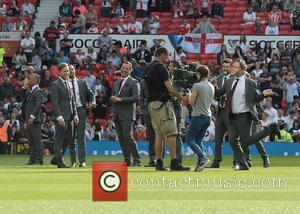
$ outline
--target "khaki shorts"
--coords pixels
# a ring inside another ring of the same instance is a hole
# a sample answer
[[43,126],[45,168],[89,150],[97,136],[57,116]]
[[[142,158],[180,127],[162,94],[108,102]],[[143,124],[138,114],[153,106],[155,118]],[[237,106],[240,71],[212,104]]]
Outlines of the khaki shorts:
[[151,122],[156,134],[160,134],[166,137],[169,136],[178,134],[177,130],[176,119],[174,111],[173,106],[170,102],[163,104],[163,102],[159,101],[153,101],[148,104],[148,108],[151,116]]

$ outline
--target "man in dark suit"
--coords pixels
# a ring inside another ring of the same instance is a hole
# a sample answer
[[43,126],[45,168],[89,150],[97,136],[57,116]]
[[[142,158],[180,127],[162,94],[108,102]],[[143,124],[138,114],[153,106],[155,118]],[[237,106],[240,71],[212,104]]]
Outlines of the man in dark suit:
[[140,92],[140,87],[138,81],[130,76],[130,74],[132,71],[132,66],[130,62],[124,62],[121,67],[121,79],[116,81],[113,86],[111,101],[112,103],[112,111],[116,129],[120,144],[121,148],[125,161],[129,165],[131,165],[131,155],[133,158],[133,166],[141,166],[140,156],[137,148],[136,143],[133,138],[131,132],[131,126],[135,118],[134,112],[135,105],[139,98]]
[[29,77],[30,92],[29,90],[23,101],[22,106],[22,116],[24,120],[28,125],[27,132],[29,143],[29,148],[30,158],[27,165],[32,165],[34,164],[39,165],[43,165],[43,144],[41,140],[41,131],[42,121],[43,117],[41,108],[44,101],[44,97],[42,91],[39,86],[40,78],[39,74],[31,74]]
[[[75,104],[72,94],[71,90],[71,86],[69,84],[69,67],[67,63],[62,63],[58,65],[59,74],[59,78],[55,81],[53,83],[51,87],[51,101],[53,105],[54,109],[55,123],[55,140],[54,149],[55,155],[51,161],[51,164],[57,165],[59,169],[60,168],[68,168],[64,161],[63,156],[63,151],[73,140],[73,130],[74,132],[73,122],[78,126],[79,121]],[[69,155],[74,155],[73,153]],[[70,149],[70,153],[72,152]]]
[[[86,166],[86,162],[85,158],[86,152],[85,131],[87,116],[87,108],[91,109],[93,104],[94,97],[93,93],[84,80],[77,79],[75,75],[75,69],[73,65],[69,65],[70,76],[70,83],[73,96],[75,103],[78,116],[79,120],[79,124],[76,126],[75,130],[75,134],[78,141],[78,151],[79,167],[84,167]],[[71,164],[74,168],[76,165],[76,154],[75,156],[71,156]],[[75,150],[75,141],[72,141],[69,147],[70,150]],[[75,152],[71,152],[70,154],[75,154]]]
[[259,121],[255,103],[261,102],[266,96],[272,96],[273,92],[270,88],[261,93],[258,89],[256,82],[244,76],[244,72],[247,67],[244,61],[239,59],[232,62],[232,68],[235,74],[235,78],[229,79],[221,89],[217,90],[217,97],[220,97],[226,93],[226,116],[229,122],[229,141],[233,147],[235,156],[238,162],[234,170],[247,170],[249,169],[244,152],[240,148],[240,146],[233,146],[238,144],[238,137],[243,145],[243,147],[249,146],[258,142],[265,137],[272,133],[280,136],[276,122],[260,131],[253,133],[253,125]]

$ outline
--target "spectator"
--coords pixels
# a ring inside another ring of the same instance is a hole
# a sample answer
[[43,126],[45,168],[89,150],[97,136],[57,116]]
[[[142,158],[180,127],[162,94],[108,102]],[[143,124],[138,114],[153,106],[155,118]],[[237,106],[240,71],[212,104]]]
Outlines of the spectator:
[[63,50],[65,54],[65,56],[70,57],[70,51],[73,46],[72,39],[69,39],[69,33],[67,32],[66,31],[63,35],[63,39],[61,39],[59,43],[60,49],[61,50]]
[[254,73],[255,77],[256,82],[258,80],[260,75],[263,71],[262,72],[261,66],[259,62],[255,62],[255,69],[250,73]]
[[5,77],[4,82],[0,87],[0,99],[8,98],[14,96],[15,96],[16,92],[15,88],[11,83],[11,79],[9,77]]
[[86,15],[85,14],[86,20],[86,29],[89,29],[92,25],[93,24],[98,23],[98,18],[97,11],[94,9],[93,4],[89,4],[88,7],[88,9]]
[[[272,96],[273,102],[273,106],[278,109],[279,108],[281,108],[282,104],[282,102],[284,95],[282,87],[280,84],[280,79],[278,80],[272,81],[271,86],[272,91],[273,89],[273,98]],[[279,115],[278,116],[279,118]]]
[[52,83],[55,80],[51,77],[50,72],[47,66],[45,64],[42,68],[41,77],[40,84],[39,84],[41,88],[49,88]]
[[270,122],[273,123],[277,123],[278,121],[278,115],[277,111],[273,106],[272,98],[271,97],[267,97],[266,100],[266,104],[267,106],[264,112],[266,112],[268,114]]
[[269,59],[271,59],[272,53],[273,55],[273,50],[271,46],[271,42],[269,41],[268,41],[265,43],[264,52]]
[[50,24],[50,26],[45,29],[43,35],[43,36],[48,43],[48,45],[55,53],[56,49],[56,42],[58,38],[59,40],[60,34],[59,36],[59,31],[55,25],[56,24],[55,21],[51,21]]
[[22,4],[21,11],[21,15],[24,16],[29,16],[31,19],[32,21],[35,15],[35,8],[33,4],[28,1],[30,0],[24,0],[24,3]]
[[54,51],[50,48],[49,49],[48,43],[49,42],[45,41],[44,42],[41,49],[39,54],[41,58],[42,62],[42,65],[47,65],[45,66],[50,67],[51,65],[52,60],[54,55]]
[[66,57],[64,51],[62,50],[60,50],[58,56],[57,55],[57,60],[58,64],[65,63],[69,64],[70,61],[68,57]]
[[70,0],[63,0],[63,3],[60,5],[59,10],[60,17],[71,17],[72,15],[72,6],[70,2],[68,1]]
[[86,8],[85,6],[81,4],[81,0],[76,0],[75,3],[75,5],[72,10],[72,15],[76,17],[76,10],[79,10],[80,14],[82,14],[82,16],[85,16],[87,12]]
[[183,63],[183,64],[187,63],[187,59],[186,59],[187,57],[183,50],[184,49],[180,46],[178,46],[175,50],[175,56],[174,53],[171,55],[171,60],[179,62],[180,64]]
[[[268,113],[265,111],[266,112],[262,112],[261,117],[262,119],[260,121],[260,129],[261,129],[265,128],[271,124],[271,122],[270,122]],[[262,140],[265,142],[269,141],[269,136],[268,136]]]
[[110,55],[109,51],[106,45],[104,45],[99,51],[97,55],[97,63],[105,63],[109,57]]
[[116,24],[117,31],[121,34],[126,34],[128,31],[127,25],[125,24],[123,18],[120,18],[117,25]]
[[35,49],[36,49],[38,54],[39,54],[43,44],[43,39],[41,37],[40,32],[36,31],[38,32],[35,32],[34,36],[35,44]]
[[296,31],[300,31],[300,13],[296,18],[294,24],[293,23],[293,28],[292,29]]
[[143,23],[142,24],[142,30],[141,34],[150,34],[150,23],[148,19],[145,19]]
[[179,27],[179,31],[181,35],[182,34],[184,35],[191,32],[191,28],[190,24],[189,24],[187,19],[185,18],[184,18],[182,23]]
[[296,9],[291,12],[290,17],[290,23],[293,30],[296,24],[296,20],[298,19],[298,16],[300,16],[300,2],[297,2],[296,7]]
[[[96,92],[97,95],[95,99],[96,101],[96,106],[95,106],[93,111],[94,115],[94,120],[101,119],[105,119],[106,117],[106,113],[108,105],[108,100],[104,93],[104,91],[100,89],[99,88]],[[101,80],[97,79],[97,82]]]
[[279,29],[277,25],[272,21],[267,25],[267,26],[265,30],[265,35],[279,35]]
[[184,7],[182,2],[180,1],[176,1],[178,2],[173,4],[173,10],[172,8],[173,12],[173,18],[183,18],[184,16]]
[[105,72],[108,77],[110,77],[114,76],[117,71],[117,69],[112,63],[112,61],[108,60],[107,61],[105,69]]
[[42,64],[40,56],[39,56],[37,51],[35,48],[32,53],[33,55],[32,59],[31,66],[33,66],[34,70],[35,73],[39,73],[41,69]]
[[91,72],[89,69],[88,74],[84,79],[89,87],[92,91],[95,91],[96,79],[96,77],[92,74],[92,70]]
[[103,29],[102,35],[98,37],[97,43],[99,48],[101,49],[105,46],[110,50],[112,46],[112,37],[108,35],[108,31],[105,29],[104,31]]
[[140,44],[140,45],[139,49],[135,51],[134,55],[134,59],[139,63],[141,61],[146,61],[148,63],[152,62],[151,61],[151,55],[150,51],[147,50],[145,45],[144,44]]
[[300,54],[298,54],[297,56],[296,54],[296,58],[294,64],[295,73],[297,78],[297,81],[300,82]]
[[278,5],[277,4],[273,4],[271,12],[269,14],[269,22],[274,24],[275,26],[279,26],[282,20],[282,15],[278,8]]
[[69,31],[71,34],[78,34],[80,33],[85,29],[86,25],[86,20],[84,16],[79,10],[75,10],[75,20],[76,20],[72,27]]
[[35,47],[35,40],[31,37],[31,33],[28,29],[25,33],[25,38],[21,40],[21,46],[26,56],[28,64],[29,63],[31,63],[32,59],[32,52]]
[[133,131],[133,138],[137,141],[143,141],[147,140],[146,128],[141,124],[139,124],[136,129],[137,130]]
[[290,129],[290,133],[292,134],[293,141],[299,143],[300,143],[300,124],[298,120],[294,120],[292,129]]
[[235,59],[244,59],[244,55],[240,46],[236,46],[235,49],[235,51],[233,57]]
[[294,103],[294,96],[298,95],[299,93],[300,85],[296,80],[296,79],[295,75],[291,75],[288,77],[288,81],[287,81],[284,86],[286,93],[287,110],[288,108],[289,110],[292,106],[293,101]]
[[143,27],[141,22],[137,21],[135,17],[132,16],[131,19],[130,23],[128,23],[128,30],[130,34],[140,34],[142,31]]
[[153,17],[152,17],[149,28],[150,28],[150,34],[157,34],[157,31],[160,27],[159,16],[155,16]]
[[95,23],[91,23],[91,25],[87,32],[87,33],[92,34],[98,34],[99,32],[97,27]]
[[0,133],[1,131],[0,140],[0,154],[7,154],[8,152],[8,147],[10,136],[10,129],[8,125],[5,121],[3,116],[0,116]]
[[239,44],[238,44],[240,47],[242,51],[243,55],[245,55],[249,50],[249,45],[247,44],[247,40],[245,35],[241,35],[240,37]]
[[113,66],[117,69],[119,69],[121,65],[121,59],[117,56],[117,52],[114,50],[111,52],[111,56],[108,58],[108,62],[111,62]]
[[122,8],[120,3],[117,3],[116,8],[113,9],[111,13],[113,17],[119,18],[123,18],[125,14],[124,9]]
[[93,61],[95,64],[97,57],[97,56],[96,52],[95,52],[93,47],[91,46],[89,47],[88,47],[87,51],[84,55],[84,56],[86,60],[89,56]]
[[7,15],[10,16],[14,16],[12,17],[17,16],[18,16],[20,12],[19,10],[18,1],[16,0],[12,0],[10,6],[9,5],[9,10],[7,11]]
[[136,17],[140,18],[144,18],[147,17],[148,13],[148,4],[149,0],[136,0]]
[[261,73],[259,78],[260,86],[260,90],[262,91],[268,89],[270,89],[272,80],[271,74],[270,74],[268,65],[267,64],[263,64],[262,67],[263,73]]
[[226,44],[222,44],[221,47],[220,51],[217,55],[217,61],[219,65],[222,65],[223,60],[226,58],[230,58],[230,55],[227,51],[227,49]]
[[201,22],[196,26],[192,32],[193,33],[216,33],[216,31],[215,26],[214,26],[209,22],[208,17],[207,15],[203,15],[203,18]]
[[220,4],[219,0],[214,0],[212,4],[211,16],[214,18],[218,18],[220,19],[224,17],[224,9],[222,4]]
[[102,17],[106,17],[109,18],[111,14],[111,10],[112,2],[114,0],[104,0],[103,2],[102,0],[101,7],[101,15]]
[[22,17],[20,17],[15,21],[17,22],[14,22],[12,31],[23,31],[25,27],[26,25],[27,27],[27,24]]
[[16,55],[15,53],[12,59],[12,63],[16,65],[15,66],[16,70],[21,70],[22,66],[23,65],[27,64],[27,62],[26,55],[24,53],[22,48],[20,47],[17,52]]
[[271,59],[271,61],[269,63],[270,71],[273,79],[274,79],[276,75],[280,70],[280,65],[279,58],[277,54],[272,54]]
[[11,32],[13,28],[13,26],[10,22],[10,18],[6,16],[5,18],[4,16],[4,21],[2,25],[2,32]]
[[278,138],[277,134],[276,137],[275,135],[274,142],[293,142],[293,138],[292,138],[291,134],[286,131],[286,123],[283,121],[279,121],[279,125],[280,135],[282,137]]
[[293,50],[292,46],[292,42],[290,41],[289,40],[286,44],[286,47],[283,53],[283,58],[286,62],[287,64],[292,62],[292,55],[294,50]]
[[150,52],[152,56],[155,56],[155,53],[157,49],[161,47],[160,44],[160,43],[159,39],[153,39],[153,45],[150,49]]
[[106,140],[115,141],[117,136],[116,130],[113,124],[114,123],[108,123],[106,124],[106,128],[103,132],[103,138],[101,139]]
[[292,11],[295,7],[295,2],[297,1],[293,0],[286,0],[284,4],[284,11],[288,12]]
[[244,12],[243,18],[245,23],[243,24],[246,25],[253,25],[255,23],[256,19],[256,14],[257,13],[253,12],[253,7],[251,6],[250,5],[245,13]]
[[8,120],[6,120],[6,124],[8,124],[11,129],[14,127],[15,127],[17,131],[20,131],[20,122],[17,118],[18,115],[14,112],[12,111],[10,114],[10,119]]
[[105,29],[109,34],[111,34],[113,33],[113,29],[111,27],[110,22],[106,22],[105,26],[102,30],[101,32],[102,34]]
[[0,18],[2,16],[6,16],[7,12],[7,8],[6,4],[3,3],[3,0],[0,0]]

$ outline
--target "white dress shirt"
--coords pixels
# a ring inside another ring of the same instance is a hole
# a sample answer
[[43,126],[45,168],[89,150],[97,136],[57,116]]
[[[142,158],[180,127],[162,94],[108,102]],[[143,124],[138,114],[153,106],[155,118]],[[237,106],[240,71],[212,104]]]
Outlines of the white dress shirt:
[[[232,98],[232,113],[235,114],[241,113],[250,112],[250,111],[246,104],[246,100],[245,96],[246,92],[245,83],[245,77],[244,75],[240,77],[239,76],[239,80]],[[233,87],[236,81],[236,79],[235,79],[232,84],[231,88]]]
[[129,77],[129,74],[127,77],[123,78],[122,77],[123,81],[122,84],[120,88],[120,90],[119,90],[117,95],[119,95],[120,94],[125,83]]
[[278,114],[276,109],[272,107],[271,108],[267,108],[264,112],[266,112],[269,116],[269,120],[272,122],[270,123],[275,123],[273,122],[277,123],[278,121]]
[[[35,85],[33,86],[32,87],[30,93],[31,94],[35,88],[39,87],[39,85]],[[30,115],[31,118],[34,119],[35,119],[34,115]]]
[[[77,107],[81,107],[84,105],[81,103],[80,96],[78,82],[77,78],[72,79],[68,80],[71,82],[69,82],[70,88],[72,91],[73,96],[75,97],[76,103],[76,107],[79,108]],[[74,89],[73,91],[73,85],[72,81],[74,81],[75,92],[75,96],[73,93]]]

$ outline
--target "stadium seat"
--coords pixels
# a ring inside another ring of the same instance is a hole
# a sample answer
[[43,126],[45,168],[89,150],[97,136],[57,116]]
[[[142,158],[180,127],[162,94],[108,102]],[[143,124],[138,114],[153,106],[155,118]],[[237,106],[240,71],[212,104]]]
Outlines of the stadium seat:
[[293,31],[295,30],[291,31],[291,33],[289,34],[294,35],[300,35],[300,31]]
[[290,35],[291,33],[291,31],[287,30],[280,30],[280,35]]
[[179,25],[184,21],[182,19],[178,18],[173,18],[172,20],[172,24],[176,24]]
[[151,12],[151,16],[157,16],[161,17],[162,15],[162,13],[160,12]]
[[224,13],[235,13],[236,9],[235,7],[225,7],[224,9]]
[[279,27],[280,31],[285,30],[291,31],[291,26],[287,25],[280,25]]
[[234,13],[224,13],[224,18],[228,18],[233,19],[234,17]]
[[226,1],[226,4],[224,9],[228,7],[233,7],[233,8],[237,6],[237,2],[235,1]]
[[173,13],[171,12],[162,12],[162,17],[173,17]]
[[230,26],[230,29],[233,30],[241,30],[242,28],[241,24],[234,24]]
[[168,23],[168,24],[172,22],[172,18],[170,17],[162,17],[160,20],[160,24],[164,23]]

